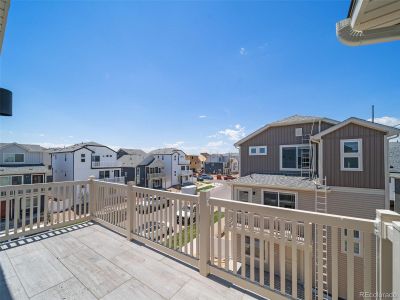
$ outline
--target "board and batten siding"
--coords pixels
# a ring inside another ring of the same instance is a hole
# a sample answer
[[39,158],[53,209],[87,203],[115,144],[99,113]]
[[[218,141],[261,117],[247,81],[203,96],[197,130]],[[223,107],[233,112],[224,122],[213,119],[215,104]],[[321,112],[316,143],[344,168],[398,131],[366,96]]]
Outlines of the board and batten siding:
[[[42,164],[43,162],[43,152],[30,152],[16,145],[10,145],[0,150],[0,164],[6,165],[9,164],[15,165],[16,164],[25,165],[29,165]],[[8,163],[4,162],[4,155],[5,153],[24,154],[24,163]]]
[[[240,170],[240,176],[244,176],[256,173],[263,174],[269,173],[276,174],[283,174],[288,172],[280,171],[280,145],[289,145],[302,144],[302,137],[296,137],[295,132],[296,128],[303,128],[303,134],[311,134],[312,123],[306,123],[304,124],[288,125],[276,127],[271,127],[258,134],[247,141],[240,145],[240,161],[241,165]],[[259,155],[249,156],[249,146],[267,146],[267,155]],[[312,134],[317,134],[319,131],[319,122],[316,122],[313,127]],[[321,121],[321,131],[322,131],[332,126],[332,125]]]
[[[327,176],[327,184],[330,186],[353,187],[358,188],[381,189],[385,189],[384,158],[384,133],[373,129],[354,124],[349,124],[341,128],[322,137],[323,143],[323,176]],[[362,149],[363,171],[341,171],[341,156],[340,139],[362,139]]]

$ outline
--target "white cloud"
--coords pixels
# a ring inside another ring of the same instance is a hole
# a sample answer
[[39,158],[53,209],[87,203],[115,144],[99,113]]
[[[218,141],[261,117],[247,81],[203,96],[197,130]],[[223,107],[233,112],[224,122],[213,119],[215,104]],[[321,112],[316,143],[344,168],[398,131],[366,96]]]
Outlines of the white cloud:
[[46,142],[41,142],[37,143],[32,143],[34,144],[38,144],[43,147],[46,148],[61,148],[66,147],[71,145],[69,144],[60,143]]
[[69,138],[73,138],[75,137],[71,135],[69,136],[67,137]]
[[232,130],[232,128],[228,128],[223,130],[218,131],[218,134],[225,136],[229,139],[233,141],[237,141],[244,137],[245,135],[245,128],[240,125],[241,124],[236,124]]
[[[389,126],[395,126],[400,124],[400,118],[393,117],[387,116],[382,116],[384,117],[379,117],[374,119],[375,122],[381,124]],[[368,121],[372,121],[371,117]]]
[[242,47],[242,49],[241,47],[239,53],[240,51],[240,55],[243,55],[241,56],[246,55],[247,55],[247,53],[246,49]]
[[207,118],[207,116],[205,115],[200,115],[199,117],[200,119]]
[[38,135],[41,137],[44,137],[45,135],[46,134],[42,133]]

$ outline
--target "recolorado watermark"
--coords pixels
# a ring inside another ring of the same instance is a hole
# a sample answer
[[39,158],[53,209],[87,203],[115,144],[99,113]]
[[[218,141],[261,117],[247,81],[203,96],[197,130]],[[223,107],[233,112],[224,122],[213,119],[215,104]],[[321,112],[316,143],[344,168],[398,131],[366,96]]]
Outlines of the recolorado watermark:
[[362,291],[360,292],[359,293],[360,297],[365,298],[385,298],[395,299],[399,298],[397,293],[384,293],[370,292],[366,292]]

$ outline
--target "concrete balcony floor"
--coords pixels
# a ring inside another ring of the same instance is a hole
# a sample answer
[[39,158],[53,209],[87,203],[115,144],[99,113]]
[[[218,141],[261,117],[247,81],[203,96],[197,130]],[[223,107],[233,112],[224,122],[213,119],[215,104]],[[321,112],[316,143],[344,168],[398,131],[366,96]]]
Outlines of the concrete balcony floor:
[[145,246],[141,244],[127,241],[124,237],[97,224],[88,222],[14,241],[2,244],[0,248],[0,299],[144,299],[258,299],[258,297],[215,277],[203,277],[194,269]]

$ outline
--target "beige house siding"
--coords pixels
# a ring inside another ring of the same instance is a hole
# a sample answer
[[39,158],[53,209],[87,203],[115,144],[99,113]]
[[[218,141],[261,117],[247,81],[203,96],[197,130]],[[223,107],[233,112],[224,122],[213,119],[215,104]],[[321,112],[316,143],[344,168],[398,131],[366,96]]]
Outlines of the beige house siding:
[[[384,190],[349,189],[348,191],[340,190],[333,190],[328,193],[328,213],[364,218],[375,219],[375,211],[384,207]],[[347,299],[347,261],[346,254],[342,252],[341,243],[341,229],[335,228],[339,230],[338,237],[338,276],[338,287],[339,297]],[[359,292],[364,291],[363,286],[363,256],[354,258],[354,272],[355,276],[354,281],[355,285],[354,294],[354,299],[362,299]],[[291,191],[297,193],[297,208],[303,210],[314,211],[315,192],[311,191]],[[243,188],[252,188],[252,203],[262,204],[262,190],[267,189],[279,191],[290,191],[288,190],[258,187],[238,186],[234,185],[234,191]],[[371,244],[371,264],[372,292],[375,291],[375,239],[372,235],[366,236],[363,232],[362,237],[362,241],[367,238],[370,238]],[[286,246],[286,254],[285,261],[287,278],[291,279],[291,245]],[[328,230],[328,280],[331,280],[331,257],[332,253],[331,244],[331,227]],[[303,250],[299,250],[298,257],[299,267],[298,265],[299,279],[303,278],[304,264],[302,260],[303,254]],[[279,276],[279,240],[275,245],[275,273]],[[238,238],[238,258],[240,262],[240,235]],[[266,259],[267,257],[268,246],[264,246]],[[268,259],[265,264],[265,270],[268,270]],[[329,291],[333,285],[329,283]]]
[[[333,132],[323,136],[323,176],[327,176],[327,184],[330,186],[336,186],[362,188],[381,189],[385,189],[384,158],[384,133],[376,130],[354,124],[349,124]],[[340,142],[341,139],[358,139],[362,138],[363,166],[363,171],[341,171]]]
[[[240,161],[241,165],[240,170],[240,176],[244,176],[255,173],[265,174],[266,173],[285,173],[280,170],[280,159],[279,155],[280,151],[280,145],[285,145],[302,144],[302,137],[295,137],[295,128],[303,128],[303,134],[311,134],[312,123],[307,124],[292,125],[277,127],[272,127],[262,132],[240,145]],[[249,146],[267,146],[267,155],[249,156]],[[319,123],[315,122],[312,134],[315,134],[319,132]],[[333,125],[323,122],[321,124],[321,131],[330,127]]]

